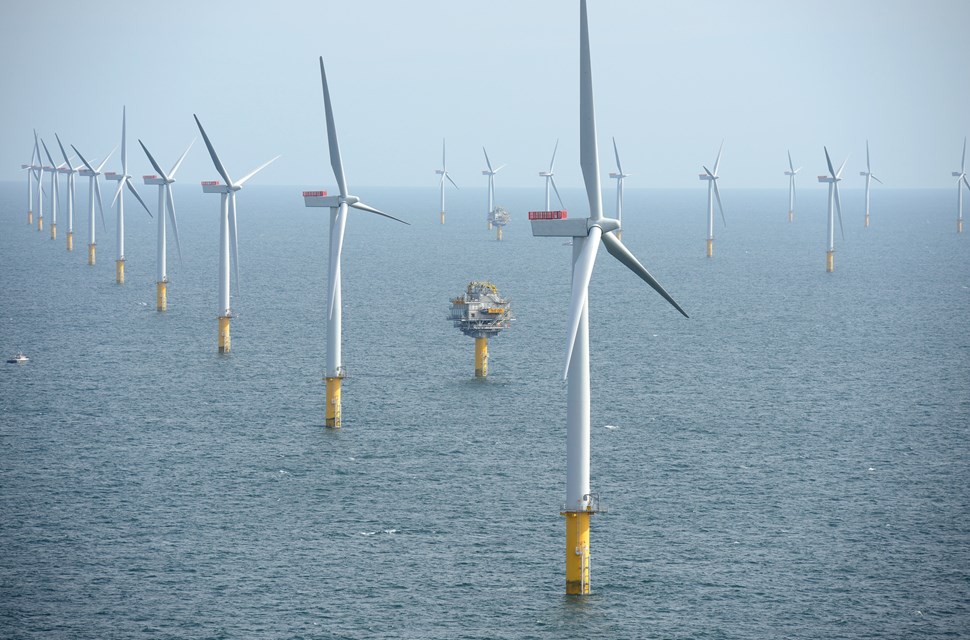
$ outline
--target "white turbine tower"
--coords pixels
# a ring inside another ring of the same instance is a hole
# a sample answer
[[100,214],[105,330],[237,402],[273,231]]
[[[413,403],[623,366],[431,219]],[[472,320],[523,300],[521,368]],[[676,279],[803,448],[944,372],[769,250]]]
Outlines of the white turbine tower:
[[60,171],[61,167],[55,164],[50,154],[45,142],[41,139],[41,144],[51,166],[45,168],[51,175],[51,209],[50,236],[51,240],[56,240],[57,215],[59,208],[59,183],[57,175]]
[[103,229],[106,229],[103,208],[103,201],[98,179],[104,166],[114,152],[114,148],[96,169],[81,155],[77,148],[72,145],[72,148],[81,160],[85,168],[79,171],[80,176],[89,178],[89,205],[88,228],[89,233],[88,256],[88,264],[93,267],[96,262],[96,229],[94,209],[96,198],[101,217]]
[[137,192],[132,181],[132,177],[128,173],[126,145],[126,110],[123,106],[123,120],[121,146],[122,173],[108,172],[104,174],[105,178],[119,183],[112,204],[113,206],[117,201],[117,247],[116,270],[116,284],[124,284],[125,253],[124,248],[124,190],[126,186],[143,207],[148,215],[152,217],[150,210]]
[[[622,227],[623,188],[623,180],[632,174],[625,174],[622,169],[614,136],[612,139],[614,149],[617,168],[617,172],[610,172],[609,177],[617,180],[616,205],[616,217],[618,222]],[[622,228],[616,232],[617,239],[622,239]]]
[[966,147],[967,141],[965,136],[960,172],[951,172],[952,176],[957,178],[958,202],[958,209],[957,232],[962,234],[963,228],[963,188],[964,184],[970,191],[970,181],[968,181],[965,167],[966,151]]
[[493,226],[494,206],[494,176],[505,166],[504,164],[495,169],[492,168],[487,152],[483,145],[483,152],[485,156],[486,162],[488,168],[482,171],[482,175],[488,176],[488,210],[487,214],[488,224],[488,229],[491,230]]
[[795,177],[802,168],[794,169],[789,149],[788,153],[789,169],[790,170],[785,172],[785,176],[789,176],[789,206],[788,219],[789,223],[793,222],[795,198]]
[[236,194],[250,178],[281,156],[277,156],[258,167],[234,183],[221,162],[197,116],[193,114],[216,170],[225,181],[225,185],[215,181],[202,181],[203,193],[221,193],[219,269],[218,334],[218,353],[228,353],[231,347],[230,330],[230,320],[232,316],[230,301],[230,253],[235,273],[238,294],[238,239],[236,219]]
[[726,225],[717,184],[719,164],[724,141],[721,142],[714,165],[713,172],[703,166],[705,173],[699,175],[699,180],[704,180],[708,182],[708,216],[707,257],[713,257],[714,224],[714,216],[713,201],[715,196],[722,219],[722,222]]
[[359,197],[350,195],[343,167],[336,133],[331,101],[322,55],[319,59],[330,159],[340,195],[328,197],[325,191],[304,191],[305,205],[309,207],[326,207],[330,209],[330,247],[328,281],[328,316],[325,426],[335,428],[341,427],[341,381],[345,374],[342,362],[341,345],[342,309],[341,263],[343,241],[349,207],[365,211],[408,224],[362,202]]
[[828,184],[827,236],[828,241],[826,263],[826,271],[830,273],[834,271],[834,243],[835,239],[834,228],[834,215],[837,210],[842,239],[844,240],[844,228],[842,222],[840,198],[838,187],[838,182],[842,180],[841,175],[846,163],[847,159],[842,163],[837,173],[834,169],[827,148],[824,148],[829,175],[818,176],[818,182]]
[[603,217],[592,87],[588,29],[586,15],[586,0],[581,1],[580,59],[580,141],[581,165],[589,203],[590,217],[567,220],[565,216],[552,217],[530,214],[534,236],[573,237],[572,281],[566,350],[567,408],[567,456],[566,501],[562,514],[566,519],[566,594],[589,594],[589,519],[598,510],[598,499],[590,491],[590,406],[589,359],[588,288],[598,248],[602,241],[609,253],[651,286],[681,313],[687,315],[614,234],[619,228],[618,220]]
[[860,171],[860,176],[864,176],[866,179],[865,204],[865,211],[864,226],[868,229],[870,220],[870,190],[871,180],[875,180],[881,184],[883,184],[881,180],[874,175],[871,171],[870,157],[869,152],[869,144],[867,139],[866,143],[867,155],[867,167],[866,171]]
[[140,144],[157,174],[143,176],[145,185],[158,185],[157,251],[156,270],[156,305],[157,311],[165,311],[167,307],[167,257],[166,234],[166,210],[173,230],[180,261],[181,263],[181,252],[174,203],[174,199],[171,186],[175,181],[175,175],[188,152],[194,143],[194,139],[167,174],[162,170],[142,141],[138,139]]
[[442,168],[434,171],[436,174],[441,176],[439,183],[440,193],[440,223],[445,224],[445,179],[452,183],[457,190],[458,188],[457,184],[452,179],[448,173],[446,167],[445,142],[443,138],[442,147]]
[[545,211],[549,211],[551,206],[550,195],[550,186],[554,190],[562,208],[565,209],[564,205],[555,183],[554,178],[554,164],[558,148],[559,139],[557,140],[548,171],[541,171],[538,175],[545,178]]
[[27,185],[28,201],[27,224],[32,226],[33,222],[33,183],[35,179],[39,181],[39,171],[43,165],[39,161],[39,151],[36,140],[32,153],[30,164],[22,164],[21,168],[27,171]]
[[82,164],[76,167],[72,167],[68,156],[56,132],[55,136],[65,161],[59,171],[67,175],[67,187],[66,191],[68,227],[66,239],[66,248],[69,252],[73,251],[73,223],[74,219],[75,187],[75,176],[84,165]]

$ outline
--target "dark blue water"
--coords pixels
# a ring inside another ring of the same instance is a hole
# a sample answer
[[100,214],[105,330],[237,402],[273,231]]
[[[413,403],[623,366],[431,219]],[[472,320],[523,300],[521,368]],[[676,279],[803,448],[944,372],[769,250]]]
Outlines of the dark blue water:
[[[591,283],[592,483],[610,509],[592,522],[592,596],[564,597],[564,526],[558,513],[564,490],[564,340],[571,250],[556,239],[532,238],[523,213],[541,204],[542,190],[499,190],[496,199],[514,214],[501,244],[485,229],[484,189],[450,193],[447,225],[438,225],[437,190],[358,189],[368,202],[414,223],[411,228],[355,211],[348,222],[344,269],[344,429],[323,430],[327,211],[304,208],[298,189],[248,186],[239,197],[241,289],[234,301],[232,354],[216,354],[218,198],[176,185],[185,263],[170,258],[169,312],[154,312],[154,227],[142,211],[128,211],[126,285],[114,285],[114,222],[100,236],[97,266],[85,265],[86,223],[77,223],[73,255],[64,250],[62,217],[56,243],[26,225],[23,184],[0,184],[0,352],[25,351],[31,362],[0,369],[0,636],[15,638],[780,638],[965,637],[970,630],[970,234],[957,236],[951,191],[874,191],[871,229],[862,228],[862,192],[845,190],[846,238],[837,240],[836,273],[825,274],[825,190],[802,188],[794,224],[787,224],[787,190],[723,190],[728,227],[717,226],[714,259],[704,258],[706,190],[627,190],[624,240],[692,316],[686,320],[603,251]],[[485,277],[513,300],[516,323],[490,345],[490,377],[473,379],[473,344],[446,319],[449,298]],[[566,205],[578,216],[585,200],[579,190],[565,190]]]

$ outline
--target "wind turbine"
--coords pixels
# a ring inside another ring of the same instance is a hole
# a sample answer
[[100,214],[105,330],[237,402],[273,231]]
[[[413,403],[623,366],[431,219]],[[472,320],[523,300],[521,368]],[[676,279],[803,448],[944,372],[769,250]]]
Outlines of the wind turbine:
[[563,202],[554,181],[554,164],[558,147],[559,140],[557,140],[548,171],[539,172],[539,176],[545,178],[545,211],[549,211],[551,206],[550,199],[550,185],[553,188],[562,208],[565,209]]
[[860,176],[866,177],[866,181],[865,204],[866,202],[864,225],[867,229],[869,227],[870,215],[870,191],[871,179],[883,184],[882,181],[872,174],[871,170],[868,139],[866,142],[867,156],[867,167],[866,171],[860,171]]
[[37,232],[43,232],[43,197],[44,191],[42,183],[44,172],[49,170],[53,172],[54,168],[45,166],[40,152],[39,139],[34,129],[35,144],[35,148],[37,152],[37,157],[39,165],[37,179],[37,193],[38,209]]
[[452,179],[448,173],[446,167],[445,141],[443,138],[442,149],[442,168],[434,171],[436,174],[441,176],[439,183],[440,191],[440,207],[441,211],[440,216],[440,222],[443,226],[445,222],[445,194],[444,181],[446,179],[454,185],[457,190],[458,188],[457,184]]
[[786,176],[789,176],[789,199],[790,203],[789,206],[788,219],[789,223],[793,222],[794,207],[795,201],[795,177],[802,168],[794,169],[789,149],[788,153],[789,165],[789,171],[784,172]]
[[707,257],[713,257],[714,223],[714,217],[713,200],[716,195],[718,207],[721,214],[722,222],[726,225],[718,189],[717,185],[719,164],[723,145],[723,139],[714,164],[713,172],[703,166],[705,173],[699,175],[699,180],[704,180],[708,182],[708,220]]
[[59,192],[59,182],[56,175],[60,172],[61,167],[55,164],[50,154],[45,142],[41,138],[41,144],[52,167],[46,168],[51,174],[51,187],[52,191],[51,198],[51,212],[50,235],[51,240],[56,240],[56,234]]
[[581,165],[589,203],[589,218],[567,219],[565,215],[547,216],[545,211],[529,213],[534,236],[573,237],[572,281],[566,349],[567,409],[567,454],[566,501],[562,514],[566,519],[566,594],[589,594],[589,517],[598,511],[598,497],[590,491],[590,413],[588,288],[598,248],[602,241],[609,253],[646,282],[681,313],[687,315],[646,269],[614,234],[620,228],[618,220],[604,217],[603,212],[593,100],[588,27],[586,15],[586,0],[582,0],[580,19],[580,143]]
[[33,183],[34,179],[39,180],[38,170],[43,166],[36,164],[39,159],[38,155],[39,151],[35,139],[35,144],[32,153],[30,164],[22,164],[21,168],[27,171],[27,185],[28,201],[27,224],[32,226],[33,222]]
[[966,153],[966,145],[967,141],[965,136],[960,172],[952,172],[951,175],[957,178],[958,202],[958,209],[957,232],[962,234],[963,228],[963,194],[961,182],[970,190],[970,182],[968,182],[965,165]]
[[94,210],[96,194],[98,208],[101,216],[103,230],[105,227],[103,205],[103,200],[98,179],[104,166],[115,150],[109,153],[98,167],[94,168],[72,144],[72,148],[81,160],[85,168],[80,170],[79,174],[83,177],[89,177],[89,205],[88,228],[89,233],[88,256],[88,264],[93,267],[96,263],[96,228]]
[[847,159],[842,163],[837,173],[834,169],[827,148],[824,148],[829,175],[818,176],[818,182],[828,184],[827,238],[828,242],[826,265],[826,271],[830,273],[834,271],[834,211],[838,212],[839,223],[843,240],[844,240],[844,228],[842,223],[840,197],[837,183],[842,180],[841,175],[846,163]]
[[66,240],[66,247],[69,252],[73,252],[73,226],[75,194],[75,176],[84,165],[82,164],[75,167],[71,167],[70,160],[63,146],[56,133],[55,136],[65,161],[58,171],[67,175],[67,189],[66,193],[67,205],[68,230]]
[[250,178],[281,156],[278,155],[261,165],[242,178],[234,182],[221,162],[197,116],[193,115],[216,169],[225,181],[225,185],[215,181],[202,181],[203,193],[221,193],[220,229],[218,327],[218,353],[229,353],[231,344],[230,333],[230,321],[232,314],[230,303],[230,252],[234,268],[238,294],[238,239],[236,219],[236,194]]
[[156,295],[157,311],[165,311],[167,307],[167,268],[166,260],[167,256],[166,243],[166,209],[172,226],[181,263],[181,252],[172,190],[170,185],[175,182],[175,175],[185,157],[194,143],[194,139],[172,168],[167,174],[162,170],[143,142],[139,139],[140,144],[157,174],[143,176],[145,185],[158,185],[157,251],[156,270]]
[[117,241],[116,280],[117,284],[124,284],[125,255],[124,250],[124,190],[125,185],[143,207],[148,215],[152,217],[149,209],[135,189],[132,179],[128,172],[126,145],[126,111],[123,106],[123,118],[121,150],[122,173],[108,172],[104,174],[105,178],[119,183],[113,200],[112,205],[117,201]]
[[305,206],[330,208],[330,247],[328,281],[328,316],[325,426],[335,428],[341,427],[341,382],[345,372],[342,364],[341,345],[342,312],[341,261],[344,234],[349,207],[365,211],[408,224],[362,202],[359,197],[350,195],[342,163],[336,132],[330,95],[322,55],[319,60],[323,94],[330,160],[340,195],[328,196],[325,191],[304,191]]
[[487,170],[482,170],[482,175],[488,175],[488,211],[487,215],[488,223],[488,230],[491,230],[493,226],[494,196],[494,176],[505,166],[504,164],[495,169],[492,168],[487,152],[483,145],[483,152],[485,156],[487,166]]
[[[615,138],[612,138],[617,168],[617,172],[610,172],[609,177],[617,180],[617,191],[616,210],[618,223],[622,225],[623,186],[624,178],[628,177],[632,174],[625,174],[622,170],[616,143]],[[616,235],[618,239],[622,239],[622,230],[617,230]]]

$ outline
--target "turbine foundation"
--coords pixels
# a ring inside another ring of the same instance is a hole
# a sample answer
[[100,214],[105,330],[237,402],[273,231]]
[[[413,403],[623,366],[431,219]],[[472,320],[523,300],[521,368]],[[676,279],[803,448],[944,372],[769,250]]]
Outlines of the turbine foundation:
[[37,223],[37,230],[40,232],[44,231],[43,230],[43,216],[39,215]]
[[488,222],[488,230],[491,231],[493,227],[492,221],[490,219]]
[[791,210],[789,210],[788,215],[788,222],[791,223],[793,222],[793,213],[795,213]]
[[341,428],[341,377],[326,377],[326,398],[325,421],[325,426],[329,428]]
[[867,228],[869,227],[870,219],[868,212],[865,216],[864,221],[864,227]]
[[156,283],[156,297],[157,311],[161,312],[167,310],[167,281],[160,281]]
[[962,233],[963,231],[963,222],[962,218],[957,220],[957,233]]
[[500,225],[499,227],[497,227],[496,237],[497,241],[501,241],[503,238],[503,229]]
[[475,376],[479,378],[487,377],[488,367],[488,360],[487,337],[478,337],[475,341]]
[[72,252],[73,250],[73,233],[69,231],[66,238],[66,247],[67,251]]
[[229,353],[231,344],[230,329],[230,316],[228,315],[218,317],[218,349],[219,353]]
[[826,271],[831,274],[834,270],[834,251],[827,251],[826,264]]
[[116,284],[124,284],[125,272],[125,259],[116,260]]
[[57,228],[57,227],[56,223],[52,223],[50,226],[50,239],[52,240],[56,240],[57,232],[56,234]]
[[706,256],[709,258],[713,257],[713,239],[707,239],[706,244]]
[[564,511],[560,514],[565,517],[566,531],[566,595],[585,595],[590,593],[590,549],[589,544],[590,518],[593,511]]
[[32,225],[33,221],[32,211],[28,211],[27,216],[27,223],[28,225]]
[[445,212],[442,211],[440,214],[440,224],[444,225],[445,223]]
[[96,263],[96,244],[91,242],[88,246],[88,264],[93,267]]

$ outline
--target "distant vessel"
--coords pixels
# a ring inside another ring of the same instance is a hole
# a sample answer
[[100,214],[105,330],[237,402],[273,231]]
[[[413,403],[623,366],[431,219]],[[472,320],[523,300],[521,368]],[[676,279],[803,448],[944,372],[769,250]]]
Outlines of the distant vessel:
[[7,363],[17,364],[21,364],[26,362],[30,359],[21,352],[18,352],[16,355],[8,359]]

